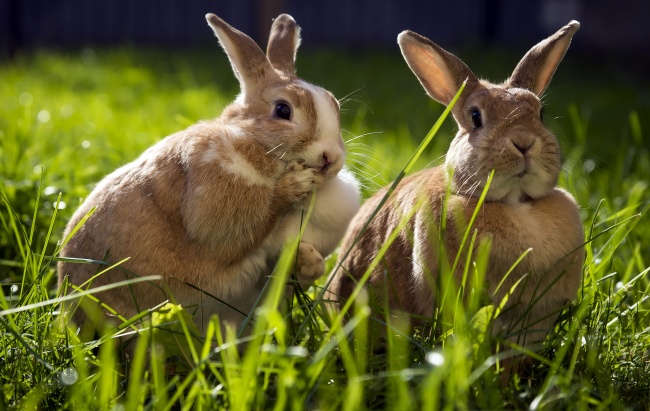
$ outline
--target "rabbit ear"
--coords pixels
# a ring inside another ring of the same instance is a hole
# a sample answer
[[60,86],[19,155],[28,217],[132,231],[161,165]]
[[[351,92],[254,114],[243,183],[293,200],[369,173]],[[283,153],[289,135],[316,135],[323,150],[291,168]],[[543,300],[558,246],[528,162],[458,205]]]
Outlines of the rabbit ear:
[[260,48],[250,37],[229,25],[214,14],[210,13],[206,15],[207,22],[212,28],[220,43],[224,49],[230,61],[235,75],[239,81],[242,92],[245,98],[253,94],[256,88],[266,76],[275,74],[266,56]]
[[267,57],[273,67],[288,74],[295,74],[295,69],[294,64],[297,50],[300,44],[300,29],[293,18],[287,14],[281,14],[274,20],[271,28],[269,40],[267,48]]
[[474,88],[478,83],[478,79],[472,72],[459,58],[443,49],[428,39],[416,33],[406,30],[398,35],[398,44],[407,63],[429,95],[434,99],[445,105],[449,104],[465,80],[469,80],[466,88]]
[[570,44],[573,35],[579,29],[580,25],[575,19],[555,33],[532,48],[521,60],[506,83],[515,87],[524,88],[529,90],[537,95],[541,95],[548,85],[557,67],[564,56]]

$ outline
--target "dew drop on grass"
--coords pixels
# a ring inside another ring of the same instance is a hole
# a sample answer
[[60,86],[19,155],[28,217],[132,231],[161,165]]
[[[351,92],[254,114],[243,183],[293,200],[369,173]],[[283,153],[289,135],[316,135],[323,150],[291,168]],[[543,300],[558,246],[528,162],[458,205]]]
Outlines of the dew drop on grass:
[[425,358],[428,363],[434,366],[440,366],[444,364],[444,357],[440,352],[436,351],[431,351],[426,354]]
[[71,105],[67,104],[63,106],[62,106],[60,110],[60,113],[63,118],[68,118],[74,113],[74,109]]
[[48,186],[43,190],[43,194],[47,196],[54,194],[58,191],[56,187],[52,186]]
[[27,92],[24,92],[19,95],[19,102],[22,106],[26,107],[30,106],[33,102],[33,98],[31,94]]
[[47,123],[50,120],[51,116],[48,110],[42,110],[38,113],[37,117],[39,122],[43,123]]
[[61,383],[68,386],[72,385],[78,381],[79,375],[76,369],[71,367],[68,367],[61,372],[60,377]]
[[91,144],[92,143],[88,140],[85,140],[81,142],[81,144],[82,148],[86,149],[90,148]]
[[86,122],[83,127],[84,132],[87,134],[92,134],[95,132],[96,128],[95,124],[92,122]]

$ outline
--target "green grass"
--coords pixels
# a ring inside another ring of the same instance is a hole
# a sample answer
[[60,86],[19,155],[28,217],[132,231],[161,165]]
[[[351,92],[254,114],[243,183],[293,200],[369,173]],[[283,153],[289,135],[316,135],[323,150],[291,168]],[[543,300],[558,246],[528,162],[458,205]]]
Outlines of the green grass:
[[[546,97],[548,125],[559,137],[566,161],[560,181],[579,201],[587,240],[583,286],[576,302],[564,312],[542,350],[528,353],[534,359],[527,380],[514,380],[502,387],[490,348],[495,342],[485,332],[489,309],[477,298],[441,306],[442,333],[424,327],[407,336],[403,319],[392,318],[384,347],[378,348],[372,320],[362,294],[356,301],[354,316],[346,323],[335,323],[316,301],[319,289],[296,293],[288,314],[277,307],[292,259],[289,252],[277,266],[269,295],[255,319],[255,331],[242,346],[213,328],[197,339],[186,317],[168,305],[151,314],[152,330],[144,332],[127,359],[112,336],[129,328],[121,324],[101,339],[85,346],[57,313],[59,299],[53,261],[65,222],[98,180],[120,165],[133,159],[154,142],[201,119],[215,117],[238,91],[226,59],[216,45],[208,51],[105,50],[59,53],[40,51],[0,63],[0,291],[0,378],[3,388],[0,409],[304,409],[355,409],[368,408],[433,409],[497,408],[644,409],[650,407],[650,330],[649,311],[650,224],[646,210],[650,201],[650,155],[644,131],[650,129],[650,84],[627,68],[598,66],[569,52]],[[397,52],[345,54],[337,51],[301,52],[298,58],[299,74],[345,98],[342,116],[351,167],[362,181],[366,196],[397,178],[444,107],[429,100]],[[479,74],[493,79],[504,78],[517,60],[505,52],[491,52],[487,58],[472,50],[458,53]],[[448,119],[412,169],[439,163],[455,130]],[[480,281],[474,283],[476,295],[481,293]],[[480,274],[482,254],[476,262]]]

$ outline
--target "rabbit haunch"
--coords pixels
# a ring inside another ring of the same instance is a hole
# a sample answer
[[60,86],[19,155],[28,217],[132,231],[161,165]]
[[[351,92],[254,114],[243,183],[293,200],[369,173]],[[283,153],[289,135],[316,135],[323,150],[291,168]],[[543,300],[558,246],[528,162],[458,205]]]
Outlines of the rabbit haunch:
[[[315,191],[315,207],[299,246],[296,273],[301,282],[310,282],[324,273],[323,257],[332,252],[359,206],[359,186],[354,177],[344,169],[345,149],[340,133],[338,101],[328,91],[299,79],[295,73],[293,60],[299,43],[298,28],[291,16],[281,15],[273,23],[266,56],[253,40],[213,15],[207,15],[208,20],[226,53],[241,87],[241,93],[216,119],[201,122],[162,140],[147,150],[137,159],[113,172],[102,180],[74,214],[66,229],[65,238],[95,206],[96,211],[62,249],[62,256],[114,262],[130,257],[124,264],[92,279],[92,287],[113,283],[140,275],[161,275],[161,283],[140,283],[110,290],[97,296],[126,318],[167,299],[166,291],[171,291],[176,302],[195,310],[195,318],[205,325],[211,314],[219,313],[224,322],[238,325],[256,301],[285,242],[296,237],[301,227],[303,213]],[[68,276],[71,283],[78,286],[90,279],[100,270],[96,265],[59,262],[59,284]],[[74,317],[82,325],[86,319],[83,311],[77,310]],[[95,314],[103,309],[92,308],[88,313]]]

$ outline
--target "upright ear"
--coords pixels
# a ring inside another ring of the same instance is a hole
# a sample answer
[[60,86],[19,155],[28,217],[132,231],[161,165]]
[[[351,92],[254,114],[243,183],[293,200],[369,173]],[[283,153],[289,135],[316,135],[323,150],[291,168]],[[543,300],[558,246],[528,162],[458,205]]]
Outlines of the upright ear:
[[523,88],[529,90],[537,95],[541,95],[547,87],[557,67],[564,56],[569,46],[574,33],[580,28],[580,23],[574,20],[562,28],[553,35],[544,40],[532,48],[522,59],[516,67],[510,78],[506,83],[514,87]]
[[210,13],[206,15],[207,22],[212,28],[220,43],[224,49],[230,61],[235,75],[239,81],[242,92],[245,98],[252,95],[257,87],[262,81],[267,76],[275,74],[266,56],[259,46],[247,35],[232,27],[214,14]]
[[294,64],[297,50],[300,44],[300,29],[293,18],[287,14],[280,14],[273,22],[270,33],[269,40],[267,47],[267,57],[273,67],[288,74],[295,74],[295,68]]
[[416,33],[406,30],[398,35],[398,43],[402,53],[408,65],[420,82],[430,97],[445,105],[449,104],[465,80],[468,79],[467,89],[474,88],[478,83],[478,79],[472,72],[459,58],[443,49],[428,39]]

